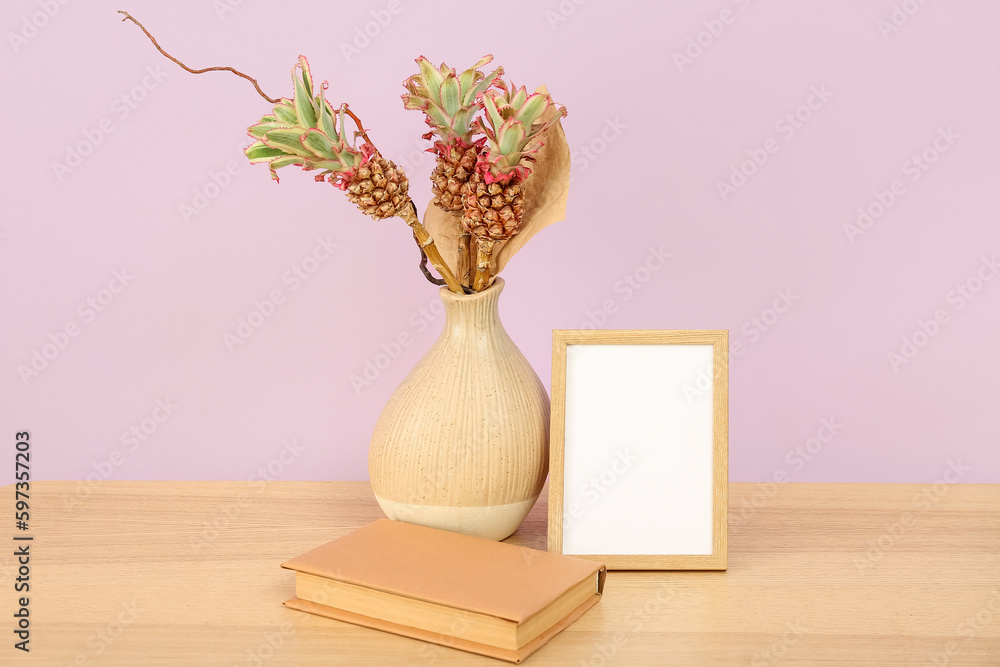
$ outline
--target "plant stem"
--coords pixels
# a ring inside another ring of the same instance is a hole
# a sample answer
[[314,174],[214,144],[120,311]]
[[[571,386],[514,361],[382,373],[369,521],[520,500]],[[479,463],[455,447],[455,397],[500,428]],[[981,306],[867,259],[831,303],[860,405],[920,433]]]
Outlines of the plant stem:
[[129,20],[136,24],[146,35],[161,54],[175,63],[188,72],[195,74],[205,73],[211,71],[229,71],[251,82],[262,97],[272,104],[276,104],[279,100],[270,97],[263,92],[255,79],[229,66],[223,67],[212,67],[195,70],[187,66],[176,58],[167,53],[162,47],[160,47],[157,41],[141,23],[124,10],[116,10],[120,13],[124,15],[123,22]]
[[[425,267],[428,259],[441,276],[451,291],[462,294],[467,292],[446,264],[426,229],[419,220],[415,206],[411,199],[395,214],[400,217],[411,227],[415,239],[422,253],[421,270],[432,283],[438,284]],[[266,95],[254,78],[229,66],[193,69],[165,51],[149,31],[136,19],[124,10],[118,10],[123,16],[122,21],[132,21],[141,29],[160,53],[186,71],[195,74],[199,74],[214,71],[229,71],[251,82],[259,94],[270,103],[277,104],[279,100]],[[345,102],[343,108],[344,112],[351,117],[358,127],[358,133],[377,155],[379,151],[370,140],[361,120],[349,108]]]
[[487,238],[477,238],[476,242],[477,248],[477,264],[474,284],[473,289],[478,292],[483,290],[489,286],[490,278],[490,265],[495,242],[491,239]]
[[464,290],[454,274],[446,264],[428,232],[419,220],[415,206],[410,199],[397,213],[411,228],[418,244],[432,264],[444,280],[451,291],[460,294],[464,294]]
[[354,120],[358,128],[358,134],[378,153],[377,147],[376,149],[369,138],[365,129],[361,121],[350,109],[346,102],[343,106],[344,112],[351,118]]
[[428,260],[426,253],[417,240],[416,234],[414,232],[413,237],[415,242],[417,243],[421,258],[419,265],[419,267],[422,273],[428,281],[435,285],[442,286],[446,285],[445,280],[435,277],[430,271],[427,266]]
[[461,283],[464,287],[470,287],[472,276],[471,242],[472,238],[471,233],[463,228],[458,241],[458,276]]
[[[279,100],[266,95],[259,86],[257,80],[244,73],[229,66],[221,67],[210,67],[196,70],[191,68],[164,50],[150,32],[136,19],[125,10],[116,10],[123,15],[122,21],[132,21],[142,30],[160,53],[186,71],[195,74],[199,74],[214,71],[228,71],[250,81],[261,96],[270,103],[277,104]],[[368,137],[367,132],[358,116],[352,112],[345,102],[344,107],[345,113],[353,119],[358,128],[358,134],[378,153],[377,149]]]

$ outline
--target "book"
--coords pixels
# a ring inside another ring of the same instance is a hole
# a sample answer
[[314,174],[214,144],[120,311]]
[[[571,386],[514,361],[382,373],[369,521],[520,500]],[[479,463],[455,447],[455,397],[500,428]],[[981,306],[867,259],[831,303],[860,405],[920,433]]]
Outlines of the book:
[[383,518],[282,564],[284,568],[296,571],[295,597],[283,603],[290,608],[518,663],[546,643],[600,600],[606,575],[605,565],[596,562]]

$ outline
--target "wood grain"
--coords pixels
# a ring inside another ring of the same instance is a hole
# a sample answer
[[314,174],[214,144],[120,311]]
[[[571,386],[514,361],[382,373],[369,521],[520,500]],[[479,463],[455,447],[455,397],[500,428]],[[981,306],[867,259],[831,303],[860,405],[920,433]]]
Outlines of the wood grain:
[[728,363],[729,355],[728,330],[553,330],[551,418],[549,453],[549,477],[547,550],[562,554],[563,542],[565,470],[565,437],[567,350],[568,345],[713,345],[713,437],[712,470],[713,478],[712,551],[710,555],[614,554],[583,555],[579,556],[603,562],[611,570],[726,570],[728,560],[727,533],[728,493]]
[[[603,601],[529,659],[529,665],[879,665],[1000,665],[1000,485],[732,484],[731,489],[728,572],[609,572]],[[280,604],[294,593],[294,576],[278,564],[382,516],[367,482],[104,482],[74,509],[65,504],[79,482],[32,482],[31,654],[13,650],[12,617],[15,603],[13,547],[0,554],[0,615],[4,617],[0,664],[75,665],[249,665],[496,666],[498,661],[286,609]],[[510,541],[544,550],[547,543],[545,494]],[[0,489],[0,504],[13,507],[13,486]]]

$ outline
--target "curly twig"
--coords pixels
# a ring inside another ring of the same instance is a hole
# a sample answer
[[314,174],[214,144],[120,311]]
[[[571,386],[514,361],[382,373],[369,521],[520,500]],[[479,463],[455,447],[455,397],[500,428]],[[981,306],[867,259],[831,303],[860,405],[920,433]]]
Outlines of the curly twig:
[[346,114],[352,118],[358,127],[358,134],[378,153],[377,149],[368,137],[361,121],[350,109],[348,105],[344,102],[343,107]]
[[428,262],[427,256],[423,248],[419,246],[419,241],[417,238],[416,233],[413,234],[414,239],[417,243],[421,258],[419,267],[426,279],[433,284],[441,286],[446,285],[446,281],[443,279],[434,277],[427,266]]
[[463,287],[459,282],[445,262],[425,227],[420,222],[418,213],[415,204],[408,197],[406,203],[396,211],[396,215],[402,219],[411,227],[416,242],[422,253],[421,269],[427,279],[433,283],[439,285],[426,268],[426,261],[430,262],[442,277],[450,290],[458,294],[469,293],[468,289]]
[[187,71],[194,74],[199,74],[214,71],[229,71],[251,82],[259,94],[270,103],[275,104],[280,100],[271,98],[263,92],[255,79],[231,67],[212,67],[196,70],[189,67],[174,57],[169,54],[158,44],[156,40],[142,24],[127,12],[122,10],[117,11],[125,16],[122,21],[130,20],[134,23],[143,31],[160,53]]
[[[159,45],[157,41],[143,25],[126,11],[118,10],[123,16],[122,22],[129,20],[134,23],[143,31],[160,53],[188,72],[198,74],[214,71],[229,71],[251,82],[259,94],[270,103],[277,104],[279,100],[266,95],[260,87],[256,79],[231,67],[212,67],[196,70],[189,67],[168,53]],[[350,109],[345,103],[343,107],[346,114],[351,117],[358,127],[358,134],[374,149],[375,153],[380,153],[368,136],[361,120]]]

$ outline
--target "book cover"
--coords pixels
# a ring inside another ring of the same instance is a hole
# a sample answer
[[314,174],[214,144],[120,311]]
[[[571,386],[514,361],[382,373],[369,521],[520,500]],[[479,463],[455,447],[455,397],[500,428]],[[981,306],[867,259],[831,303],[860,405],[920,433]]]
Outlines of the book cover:
[[596,562],[382,518],[354,532],[320,546],[282,564],[284,568],[403,597],[503,619],[520,624],[550,606],[562,595],[585,579],[594,577],[594,594],[528,643],[515,649],[503,648],[396,623],[296,597],[284,603],[292,608],[518,663],[600,601],[606,572],[604,565]]

